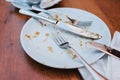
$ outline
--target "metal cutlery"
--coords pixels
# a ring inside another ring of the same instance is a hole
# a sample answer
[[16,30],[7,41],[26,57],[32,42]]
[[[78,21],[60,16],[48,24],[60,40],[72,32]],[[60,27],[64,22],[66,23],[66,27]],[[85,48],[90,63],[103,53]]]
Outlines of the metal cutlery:
[[81,59],[80,60],[84,65],[90,73],[91,73],[95,80],[106,80],[108,79],[96,71],[93,67],[90,66],[87,62],[75,49],[70,46],[69,42],[64,39],[64,37],[61,37],[63,36],[59,34],[61,33],[52,33],[54,42],[58,45],[61,49],[72,50],[77,57],[77,58]]
[[103,37],[99,34],[93,32],[87,31],[83,29],[76,27],[67,23],[62,22],[60,21],[49,19],[45,17],[43,17],[29,10],[20,9],[22,10],[18,11],[22,14],[28,15],[33,17],[41,19],[56,25],[57,28],[64,30],[68,32],[70,32],[79,36],[81,36],[86,38],[95,39],[99,39]]
[[32,7],[31,7],[33,10],[42,12],[46,14],[51,18],[53,18],[53,16],[49,13],[53,13],[50,11],[48,11],[42,8],[39,7],[41,6],[36,5],[32,5]]
[[87,26],[91,26],[92,22],[93,21],[81,21],[74,19],[73,19],[68,16],[67,17],[72,23],[74,25],[78,27],[85,26],[86,27]]
[[[84,27],[88,26],[91,26],[92,22],[93,21],[81,21],[74,19],[70,18],[70,17],[65,15],[72,23],[74,25],[78,27],[86,26]],[[37,5],[32,5],[32,9],[34,10],[43,12],[48,15],[52,18],[52,15],[50,14],[54,13],[54,12],[46,10],[41,8]]]
[[[31,10],[39,11],[44,13],[47,14],[50,18],[54,18],[53,17],[50,13],[54,13],[51,11],[46,10],[42,8],[39,7],[41,6],[37,5],[41,3],[41,0],[28,0],[24,1],[10,0],[6,0],[6,1],[14,3],[18,3],[18,4],[30,6],[28,7],[32,9]],[[71,22],[72,24],[78,27],[81,27],[86,26],[84,27],[88,26],[91,26],[92,22],[93,21],[81,21],[74,19],[73,19],[68,16],[66,16]]]
[[120,58],[120,51],[119,51],[108,46],[107,45],[95,42],[90,41],[86,43],[101,51],[107,54],[118,58],[119,60]]

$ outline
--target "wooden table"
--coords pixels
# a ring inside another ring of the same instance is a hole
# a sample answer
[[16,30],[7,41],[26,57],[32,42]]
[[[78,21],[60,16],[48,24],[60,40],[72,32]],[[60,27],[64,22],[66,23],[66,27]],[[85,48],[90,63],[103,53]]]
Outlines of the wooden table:
[[[82,80],[80,75],[77,69],[65,70],[50,68],[38,63],[33,60],[27,55],[26,54],[21,46],[20,41],[20,33],[22,28],[24,24],[30,17],[23,15],[22,15],[18,13],[18,9],[13,6],[12,4],[8,3],[3,0],[0,0],[0,80]],[[100,17],[108,26],[111,32],[111,35],[112,37],[115,31],[120,31],[120,0],[63,0],[57,5],[51,8],[60,7],[69,7],[82,9],[90,12]]]

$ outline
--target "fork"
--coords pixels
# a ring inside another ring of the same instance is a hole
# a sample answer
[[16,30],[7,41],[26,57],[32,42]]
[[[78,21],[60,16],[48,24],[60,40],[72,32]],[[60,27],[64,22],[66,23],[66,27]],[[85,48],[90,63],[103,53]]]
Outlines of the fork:
[[[78,27],[86,26],[84,27],[88,26],[91,26],[92,22],[93,21],[81,21],[74,19],[73,19],[70,17],[65,15],[72,23],[74,25]],[[51,11],[49,11],[45,9],[40,8],[38,5],[33,5],[32,8],[34,10],[43,12],[52,18],[52,15],[49,13],[54,13]]]
[[87,61],[76,51],[73,47],[71,47],[69,42],[65,40],[63,36],[62,37],[62,33],[61,35],[58,31],[57,33],[52,33],[53,37],[53,41],[62,49],[71,50],[74,52],[76,53],[74,53],[77,57],[84,65],[90,73],[91,73],[95,80],[107,80],[107,78],[105,77],[94,69],[94,68],[90,66],[92,65],[89,65]]
[[72,24],[78,27],[85,26],[86,27],[87,26],[91,26],[92,22],[93,21],[80,21],[76,19],[70,18],[69,16],[65,16],[72,22]]

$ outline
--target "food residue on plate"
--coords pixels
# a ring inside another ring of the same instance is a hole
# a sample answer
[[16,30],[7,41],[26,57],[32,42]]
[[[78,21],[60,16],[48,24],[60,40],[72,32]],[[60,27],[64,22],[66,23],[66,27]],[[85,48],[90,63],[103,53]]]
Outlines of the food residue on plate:
[[45,36],[47,37],[51,34],[48,33],[46,33]]
[[78,57],[74,54],[72,58],[75,59]]
[[37,38],[40,34],[40,32],[36,31],[32,37],[35,38]]
[[41,41],[46,42],[47,41],[50,34],[51,33],[45,33],[45,38]]
[[45,21],[39,21],[42,27],[45,27],[47,25],[43,22]]
[[35,35],[40,35],[40,32],[35,32]]
[[31,39],[31,36],[28,34],[27,34],[24,36],[28,39]]
[[55,15],[55,20],[60,21],[62,19],[57,15]]
[[49,46],[47,47],[49,52],[53,53],[53,49],[52,46]]
[[77,57],[73,52],[73,51],[69,49],[68,52],[72,57],[72,59],[75,59]]
[[25,34],[25,37],[28,39],[37,38],[40,34],[40,32],[36,31],[33,35],[27,34]]

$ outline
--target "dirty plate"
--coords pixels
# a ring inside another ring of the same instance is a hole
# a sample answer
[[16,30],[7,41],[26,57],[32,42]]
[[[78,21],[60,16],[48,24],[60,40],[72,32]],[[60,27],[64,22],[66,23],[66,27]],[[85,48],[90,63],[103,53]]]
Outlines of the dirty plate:
[[[74,59],[68,54],[66,50],[60,48],[56,45],[52,39],[51,32],[56,32],[56,31],[52,25],[47,25],[42,21],[43,22],[38,22],[38,21],[32,18],[28,20],[23,27],[22,32],[21,30],[20,40],[23,48],[30,57],[36,61],[44,65],[51,67],[57,68],[68,69],[77,68],[83,66],[83,65],[79,60],[75,59]],[[56,9],[51,9],[51,11],[58,12],[62,14],[67,15],[73,18],[84,21],[88,21],[89,20],[93,22],[91,26],[92,27],[83,27],[83,29],[84,29],[98,33],[103,36],[102,37],[102,38],[94,41],[99,42],[108,45],[110,44],[111,37],[110,32],[107,26],[100,18],[89,12],[83,10],[71,8],[54,8]],[[104,53],[100,52],[99,52],[95,49],[91,48],[91,47],[86,45],[86,41],[91,41],[90,39],[86,39],[82,37],[67,33],[68,32],[62,32],[62,33],[71,44],[71,46],[73,46],[90,64],[95,62],[101,58],[103,55],[104,57]],[[59,17],[58,15],[57,18]]]

